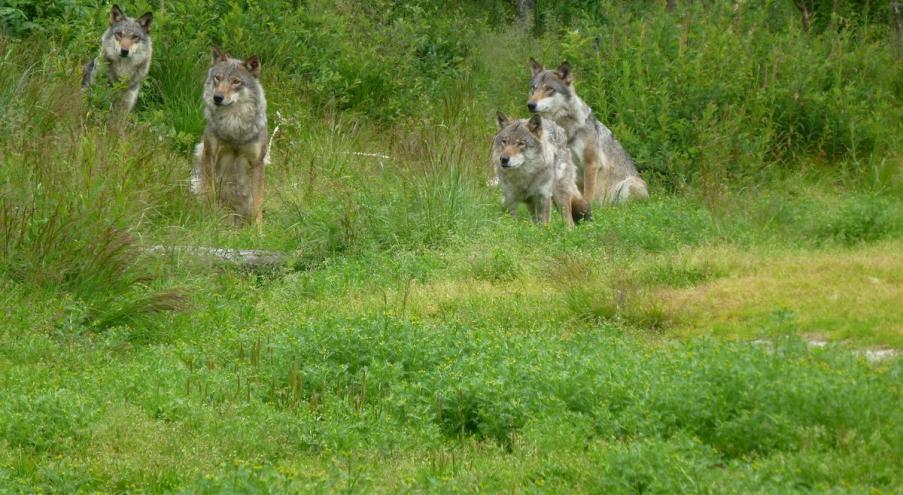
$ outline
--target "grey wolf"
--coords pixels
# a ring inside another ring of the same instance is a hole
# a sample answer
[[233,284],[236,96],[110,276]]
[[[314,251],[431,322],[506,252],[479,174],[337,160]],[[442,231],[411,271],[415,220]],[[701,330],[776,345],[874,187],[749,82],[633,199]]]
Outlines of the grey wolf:
[[231,57],[215,46],[212,51],[212,62],[203,90],[204,111],[207,124],[202,140],[196,147],[196,162],[191,184],[192,193],[212,200],[229,211],[232,222],[237,225],[247,222],[262,223],[262,209],[265,161],[267,157],[267,104],[263,89],[259,81],[261,66],[257,55],[242,60]]
[[553,122],[536,115],[529,119],[513,120],[499,112],[497,118],[499,130],[492,142],[491,156],[504,197],[504,205],[513,217],[520,203],[527,203],[533,222],[549,224],[551,215],[551,205],[554,201],[566,224],[571,227],[576,222],[587,218],[589,207],[576,186],[576,171],[568,150],[564,130]]
[[93,84],[99,72],[104,72],[109,82],[118,92],[114,105],[114,110],[124,115],[134,107],[141,86],[149,71],[152,55],[152,43],[150,34],[153,17],[149,11],[136,19],[127,16],[115,3],[110,12],[110,25],[101,38],[100,54],[86,65],[82,85],[84,89]]
[[538,62],[531,58],[532,77],[528,102],[528,109],[553,120],[564,129],[577,172],[577,184],[587,201],[603,204],[620,204],[629,200],[648,197],[647,185],[639,175],[631,158],[607,127],[594,116],[590,107],[579,98],[575,91],[573,73],[569,64],[564,61],[556,71],[547,70]]

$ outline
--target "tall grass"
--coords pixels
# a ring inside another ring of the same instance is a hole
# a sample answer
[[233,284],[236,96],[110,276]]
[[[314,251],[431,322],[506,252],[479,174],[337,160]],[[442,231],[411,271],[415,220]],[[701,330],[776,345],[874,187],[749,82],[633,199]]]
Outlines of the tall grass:
[[639,15],[609,4],[603,23],[589,18],[576,21],[563,32],[559,44],[542,47],[543,60],[550,65],[567,58],[577,70],[577,90],[593,107],[598,117],[611,126],[645,171],[670,188],[680,189],[686,184],[753,181],[757,183],[803,171],[849,183],[881,188],[900,170],[900,132],[886,132],[898,128],[901,116],[899,79],[903,66],[890,48],[891,35],[887,30],[870,26],[803,34],[798,28],[792,10],[784,9],[785,17],[775,17],[773,10],[754,3],[734,5],[726,1],[707,4],[686,2],[673,14],[653,10]]
[[6,89],[0,101],[0,119],[5,127],[0,146],[4,166],[0,174],[0,273],[23,285],[58,289],[72,294],[80,305],[81,319],[96,329],[128,323],[147,323],[152,315],[181,307],[185,298],[177,291],[149,290],[155,276],[136,244],[136,230],[146,223],[154,223],[167,215],[160,198],[173,195],[179,186],[170,169],[161,168],[151,141],[123,139],[121,128],[95,125],[102,116],[94,116],[84,107],[76,86],[59,82],[61,68],[47,65],[60,58],[46,55],[35,65],[33,48],[4,42],[3,48],[8,56],[0,60],[1,86]]

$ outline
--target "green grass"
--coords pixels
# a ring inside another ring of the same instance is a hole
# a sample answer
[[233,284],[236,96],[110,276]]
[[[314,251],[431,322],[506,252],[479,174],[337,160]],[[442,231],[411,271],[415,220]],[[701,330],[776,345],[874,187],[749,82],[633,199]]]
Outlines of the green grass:
[[[531,32],[513,25],[508,4],[372,3],[204,2],[169,2],[155,29],[155,64],[132,123],[109,127],[104,109],[85,102],[76,88],[83,55],[92,52],[104,13],[85,6],[32,19],[47,31],[18,39],[0,34],[0,487],[2,493],[898,493],[902,485],[903,401],[900,358],[870,362],[857,351],[867,348],[903,349],[903,200],[900,194],[900,62],[892,57],[890,30],[851,17],[803,36],[790,3],[742,7],[683,4],[675,14],[614,3],[543,5]],[[650,201],[594,211],[594,220],[569,231],[558,220],[543,228],[503,213],[487,159],[494,111],[522,109],[529,55],[549,61],[565,55],[580,69],[578,88],[636,157],[653,190]],[[229,229],[221,212],[193,201],[187,193],[192,148],[203,127],[199,90],[209,41],[261,52],[275,138],[262,228]],[[262,271],[239,270],[176,251],[161,257],[146,248],[160,245],[253,248],[288,252],[285,265]],[[158,7],[157,2],[135,2],[127,11]],[[19,7],[31,16],[39,4],[24,1]],[[807,345],[812,338],[832,342],[824,348]]]

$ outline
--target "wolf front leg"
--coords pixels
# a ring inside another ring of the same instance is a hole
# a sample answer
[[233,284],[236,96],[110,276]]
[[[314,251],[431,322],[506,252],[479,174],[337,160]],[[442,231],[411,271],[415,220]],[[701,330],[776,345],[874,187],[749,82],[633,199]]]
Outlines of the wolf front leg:
[[552,197],[534,197],[532,200],[532,205],[533,221],[536,223],[540,223],[547,226],[551,220],[551,211]]
[[125,119],[130,111],[131,112],[134,107],[137,100],[140,88],[138,85],[134,87],[130,87],[122,92],[119,96],[117,103],[116,113],[118,114],[120,118]]
[[569,195],[561,194],[557,194],[553,199],[567,227],[569,228],[575,226],[572,210],[572,199]]
[[197,167],[196,172],[196,182],[193,186],[192,191],[198,198],[207,201],[209,205],[213,203],[215,195],[214,186],[214,172],[216,148],[217,145],[214,139],[208,139],[206,132],[196,150]]
[[262,205],[264,190],[265,163],[262,157],[251,171],[252,175],[251,180],[251,206],[248,221],[253,221],[257,226],[261,226],[263,221],[262,211]]
[[503,200],[503,206],[508,212],[512,219],[515,219],[517,216],[517,208],[519,204],[517,200],[506,196]]
[[586,146],[583,150],[582,163],[583,161],[583,189],[582,194],[589,204],[591,205],[596,198],[597,181],[599,172],[599,159],[597,151],[594,146]]

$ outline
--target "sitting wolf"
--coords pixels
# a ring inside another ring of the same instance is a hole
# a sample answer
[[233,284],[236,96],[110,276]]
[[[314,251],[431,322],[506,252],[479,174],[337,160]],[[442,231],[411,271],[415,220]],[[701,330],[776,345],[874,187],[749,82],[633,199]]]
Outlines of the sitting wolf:
[[575,182],[576,170],[571,160],[564,132],[558,125],[537,115],[529,119],[513,120],[501,113],[497,114],[499,130],[492,143],[491,156],[504,197],[504,205],[514,217],[517,207],[521,203],[527,203],[534,223],[549,224],[551,215],[551,204],[553,199],[567,226],[572,226],[577,222],[588,218],[589,206],[582,196]]
[[267,104],[263,89],[258,79],[260,75],[260,61],[256,55],[243,60],[232,58],[215,46],[212,51],[213,58],[204,87],[203,95],[207,125],[201,142],[196,147],[197,160],[191,183],[192,192],[216,201],[221,206],[229,210],[232,222],[237,225],[247,222],[262,223],[262,209],[265,163],[267,159]]
[[86,65],[82,85],[84,89],[94,83],[97,73],[103,70],[111,86],[120,84],[124,86],[114,102],[114,112],[123,116],[131,111],[135,104],[141,86],[149,71],[152,54],[152,44],[150,36],[152,15],[149,11],[136,19],[127,17],[119,7],[114,4],[111,11],[109,28],[101,38],[101,54]]
[[553,120],[565,130],[568,144],[578,171],[577,182],[584,197],[589,201],[604,204],[620,204],[629,200],[649,197],[647,185],[639,175],[631,158],[608,128],[594,116],[590,107],[579,98],[574,88],[574,77],[569,64],[564,61],[556,71],[544,69],[540,63],[530,58],[532,76],[527,109]]

